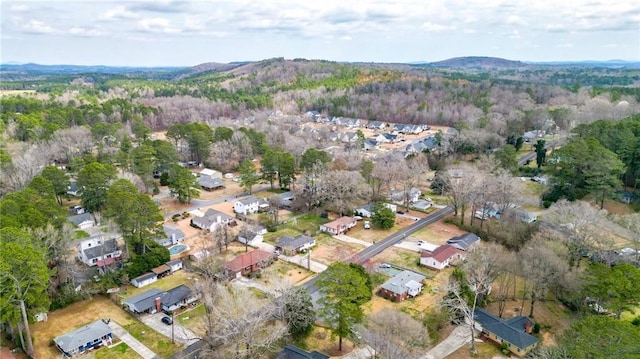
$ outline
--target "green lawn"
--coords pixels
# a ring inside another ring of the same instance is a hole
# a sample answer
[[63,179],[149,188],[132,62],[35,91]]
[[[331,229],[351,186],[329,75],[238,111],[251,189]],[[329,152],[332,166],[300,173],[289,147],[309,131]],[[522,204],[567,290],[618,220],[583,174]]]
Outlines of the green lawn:
[[140,322],[134,322],[124,327],[128,332],[160,357],[165,358],[169,357],[182,349],[182,345],[176,343],[176,344],[171,343],[171,340]]
[[284,224],[278,226],[276,232],[270,232],[264,235],[264,240],[269,243],[274,244],[279,240],[279,238],[285,235],[294,236],[305,233],[312,236],[318,236],[319,232],[319,225],[329,222],[329,220],[318,215],[310,213],[304,215],[296,217],[296,218]]
[[110,348],[104,347],[96,351],[94,355],[95,359],[108,359],[112,358],[127,359],[137,359],[142,357],[139,355],[125,343],[121,341],[121,343],[114,346]]
[[148,285],[141,288],[137,288],[132,286],[128,286],[128,288],[120,292],[121,299],[125,299],[141,293],[153,288],[164,290],[168,290],[183,284],[190,286],[192,282],[188,277],[193,275],[190,275],[183,270],[180,270],[166,277],[160,279],[154,283]]
[[200,335],[204,334],[205,325],[204,324],[206,316],[205,305],[201,304],[193,308],[178,315],[176,320],[183,326],[194,332],[195,334]]

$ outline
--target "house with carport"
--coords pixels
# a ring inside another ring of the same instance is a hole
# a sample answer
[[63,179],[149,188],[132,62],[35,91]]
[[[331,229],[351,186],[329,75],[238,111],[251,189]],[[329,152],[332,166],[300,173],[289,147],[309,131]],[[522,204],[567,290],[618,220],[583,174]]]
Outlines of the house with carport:
[[105,346],[111,345],[113,341],[112,329],[102,320],[97,320],[97,321],[87,324],[75,330],[55,338],[53,340],[57,348],[61,351],[64,356],[68,358],[76,355],[83,354],[90,350]]

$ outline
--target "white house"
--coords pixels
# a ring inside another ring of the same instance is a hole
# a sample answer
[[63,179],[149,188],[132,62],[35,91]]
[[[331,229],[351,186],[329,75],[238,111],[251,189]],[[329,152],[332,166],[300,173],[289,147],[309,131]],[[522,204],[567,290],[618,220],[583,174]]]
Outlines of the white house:
[[131,284],[138,288],[140,288],[155,282],[158,280],[157,275],[154,273],[150,272],[142,275],[131,280]]
[[234,212],[246,215],[258,212],[260,208],[260,206],[263,201],[253,196],[250,196],[243,199],[239,200],[234,203]]
[[198,228],[212,232],[213,232],[217,225],[233,225],[234,221],[233,217],[225,213],[218,211],[214,209],[208,209],[203,217],[195,217],[191,219],[191,225]]
[[183,232],[178,228],[165,225],[163,227],[166,237],[160,238],[154,240],[161,245],[165,246],[169,246],[174,245],[184,240],[185,236],[184,232]]
[[263,236],[267,232],[266,228],[259,228],[257,229],[253,229],[240,231],[237,237],[237,241],[250,246],[255,246],[263,242],[264,238]]
[[408,191],[402,190],[392,191],[389,197],[393,202],[401,204],[404,203],[406,196],[409,196],[409,202],[413,203],[418,201],[422,193],[420,189],[413,187]]
[[[368,204],[366,205],[358,208],[354,210],[354,212],[363,217],[370,218],[374,213],[374,204]],[[398,211],[397,210],[397,205],[388,203],[383,203],[382,205],[387,208],[388,208],[394,212]]]
[[192,303],[198,299],[198,294],[189,287],[185,285],[180,285],[167,291],[166,291],[162,297],[162,310],[166,312],[175,310]]
[[451,265],[454,260],[463,260],[463,252],[455,247],[449,244],[445,244],[440,246],[432,251],[426,251],[422,252],[420,260],[420,265],[437,270],[441,270]]
[[200,176],[203,177],[208,177],[213,179],[217,178],[222,179],[222,173],[218,171],[212,169],[204,168],[199,173]]
[[121,249],[119,248],[115,238],[105,240],[102,236],[95,236],[82,241],[77,246],[78,258],[84,263],[89,266],[96,266],[100,267],[112,264],[116,261],[121,259],[122,253]]
[[52,339],[58,349],[62,352],[64,357],[68,358],[77,354],[81,354],[98,347],[110,345],[112,344],[112,331],[105,321],[100,320],[85,325],[73,331]]
[[167,262],[166,264],[169,268],[171,273],[175,272],[179,270],[183,269],[183,264],[182,260],[178,259]]
[[75,215],[69,217],[68,220],[72,223],[78,228],[82,230],[94,227],[95,226],[95,222],[91,214],[89,213],[84,213]]

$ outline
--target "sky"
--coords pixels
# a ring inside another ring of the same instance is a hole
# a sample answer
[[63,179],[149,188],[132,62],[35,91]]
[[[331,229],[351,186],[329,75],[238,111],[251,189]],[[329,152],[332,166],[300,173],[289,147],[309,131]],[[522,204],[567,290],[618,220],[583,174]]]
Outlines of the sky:
[[191,66],[207,62],[253,61],[276,57],[317,59],[352,62],[428,62],[463,56],[491,56],[523,61],[640,60],[640,2],[633,0],[311,0],[164,1],[110,1],[94,0],[72,1],[22,1],[0,0],[0,62],[126,66]]

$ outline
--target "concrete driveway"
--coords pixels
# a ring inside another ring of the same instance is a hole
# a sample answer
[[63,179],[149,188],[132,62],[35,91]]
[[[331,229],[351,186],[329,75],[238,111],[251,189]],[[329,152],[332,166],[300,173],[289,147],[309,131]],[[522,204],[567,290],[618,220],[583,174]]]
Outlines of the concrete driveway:
[[441,359],[445,358],[466,344],[470,342],[470,330],[467,325],[463,325],[455,328],[448,337],[441,342],[436,346],[427,352],[427,354],[420,359]]
[[114,335],[136,352],[144,359],[155,359],[159,357],[147,347],[140,342],[136,339],[130,334],[121,326],[114,321],[110,321],[108,325],[111,329]]
[[173,337],[176,342],[188,345],[195,343],[199,340],[198,336],[188,329],[183,327],[178,322],[176,317],[173,325],[166,325],[160,320],[167,314],[161,313],[156,313],[154,314],[149,314],[140,316],[140,320],[148,326],[158,332],[170,339],[172,338],[172,326],[173,328]]

